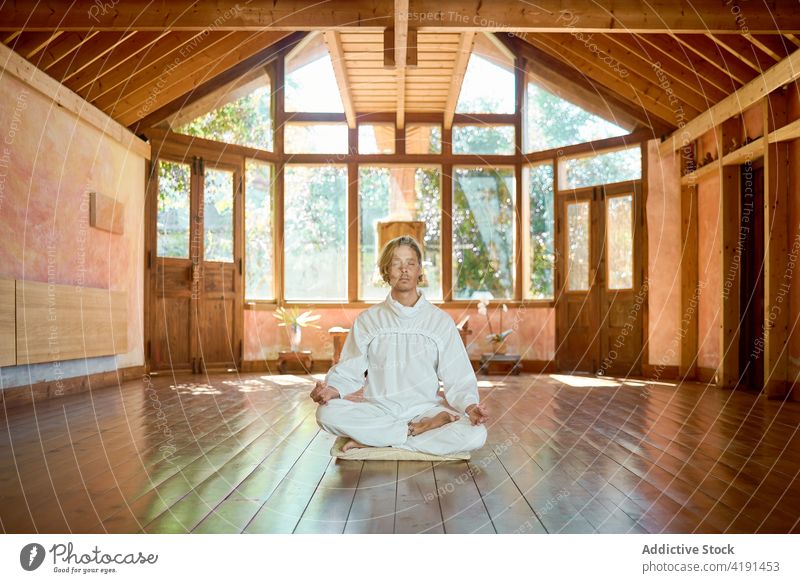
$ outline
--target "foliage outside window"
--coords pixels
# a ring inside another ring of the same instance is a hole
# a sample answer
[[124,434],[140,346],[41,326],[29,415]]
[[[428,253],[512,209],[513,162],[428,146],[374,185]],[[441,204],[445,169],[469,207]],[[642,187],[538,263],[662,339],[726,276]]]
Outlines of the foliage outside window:
[[285,60],[285,112],[344,112],[344,108],[329,52],[321,33],[314,32],[298,51],[292,52]]
[[221,142],[271,151],[273,146],[272,134],[271,95],[270,85],[257,89],[253,92],[197,118],[191,122],[174,130],[179,133]]
[[512,298],[514,290],[514,211],[515,181],[513,168],[460,167],[454,169],[454,187],[452,217],[453,221],[453,295],[455,299],[471,299],[481,292],[490,292],[494,298]]
[[569,158],[560,163],[559,189],[570,189],[641,179],[641,148],[637,145],[627,149],[614,151],[591,156]]
[[207,168],[205,172],[204,185],[204,201],[203,214],[204,236],[204,260],[210,261],[233,262],[233,212],[234,178],[233,172],[219,169]]
[[452,131],[453,146],[452,150],[454,154],[482,154],[513,155],[515,151],[515,131],[513,125],[454,125]]
[[530,210],[530,255],[529,259],[530,273],[528,296],[534,299],[552,299],[554,295],[554,206],[553,183],[553,164],[548,163],[525,168]]
[[515,78],[512,66],[503,67],[472,52],[463,81],[456,108],[456,113],[515,113]]
[[188,164],[159,160],[158,165],[158,188],[157,237],[157,253],[158,257],[183,258],[189,259],[190,205],[190,182],[191,172]]
[[440,191],[441,171],[435,167],[416,168],[405,166],[384,167],[362,166],[359,171],[360,255],[360,298],[366,300],[384,299],[389,289],[383,284],[376,264],[379,253],[376,226],[377,221],[396,220],[406,220],[421,221],[425,222],[423,270],[429,284],[423,288],[428,299],[442,299],[441,274],[441,202]]
[[274,299],[273,215],[274,199],[272,195],[272,165],[247,158],[245,169],[245,261],[246,268],[245,279],[245,298],[253,300],[267,300]]
[[611,123],[541,88],[533,83],[528,83],[527,89],[526,118],[526,152],[541,151],[570,145],[628,134],[627,130]]
[[284,231],[285,299],[290,300],[332,300],[347,301],[347,253],[346,240],[347,218],[347,166],[332,165],[318,166],[287,165],[285,169]]

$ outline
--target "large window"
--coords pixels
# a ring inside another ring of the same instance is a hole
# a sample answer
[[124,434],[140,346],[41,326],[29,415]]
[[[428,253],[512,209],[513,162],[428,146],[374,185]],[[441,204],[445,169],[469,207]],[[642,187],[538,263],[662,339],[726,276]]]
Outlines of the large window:
[[553,167],[551,163],[546,163],[525,168],[525,180],[530,212],[529,232],[530,242],[530,252],[529,261],[530,277],[527,296],[533,299],[552,299],[554,295],[554,218]]
[[245,298],[252,300],[270,300],[275,298],[274,285],[273,218],[274,202],[272,184],[272,165],[252,159],[247,159],[245,169]]
[[287,165],[284,172],[285,179],[284,230],[284,258],[285,296],[287,300],[298,300],[347,301],[347,255],[346,238],[347,216],[347,167],[336,165],[312,166]]
[[598,155],[569,158],[560,163],[559,188],[564,189],[570,189],[641,179],[641,151],[639,145],[631,148],[603,153]]
[[628,134],[627,130],[603,119],[543,89],[530,81],[527,86],[526,123],[526,152],[534,152]]
[[285,127],[285,152],[291,154],[305,153],[334,154],[343,154],[348,152],[348,129],[345,123],[316,123],[312,124],[300,123],[288,123]]
[[472,299],[477,292],[490,292],[494,298],[512,298],[514,290],[514,213],[515,181],[513,168],[460,167],[454,169],[452,218],[453,224],[453,295],[455,299]]
[[462,85],[456,109],[456,113],[514,113],[515,107],[515,81],[512,62],[498,59],[491,60],[473,52],[470,57]]
[[383,299],[388,292],[389,287],[382,283],[377,265],[379,251],[377,226],[379,222],[400,221],[421,221],[424,225],[424,234],[421,241],[424,249],[423,270],[427,279],[427,286],[420,286],[429,299],[442,299],[441,272],[441,204],[440,191],[441,171],[435,167],[410,167],[406,166],[388,167],[362,166],[359,171],[360,248],[360,298],[367,300]]
[[492,154],[509,155],[514,154],[515,147],[514,126],[510,125],[487,126],[467,125],[455,125],[452,132],[453,140],[453,146],[452,150],[454,154]]
[[[273,137],[271,103],[271,90],[269,78],[265,75],[258,80],[256,89],[251,89],[243,95],[224,104],[215,104],[215,109],[187,123],[175,128],[176,132],[226,143],[250,147],[270,151],[273,146]],[[238,95],[244,90],[239,89],[227,97]],[[245,89],[249,89],[253,84],[249,84]]]
[[190,186],[191,170],[188,164],[160,160],[158,164],[158,191],[157,236],[157,255],[161,257],[182,258],[189,259],[190,205]]
[[345,112],[335,75],[330,55],[322,33],[310,33],[308,38],[286,57],[285,64],[286,75],[285,86],[285,112]]

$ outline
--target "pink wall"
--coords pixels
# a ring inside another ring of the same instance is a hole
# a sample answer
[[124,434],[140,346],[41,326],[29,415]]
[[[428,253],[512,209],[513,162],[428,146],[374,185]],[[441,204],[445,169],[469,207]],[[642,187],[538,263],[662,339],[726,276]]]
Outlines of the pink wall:
[[[553,308],[529,307],[510,308],[503,316],[503,329],[515,328],[508,340],[509,352],[520,353],[524,359],[547,361],[554,359],[555,333],[555,320]],[[283,327],[277,327],[278,322],[269,311],[245,310],[244,317],[245,345],[244,360],[276,359],[279,350],[288,349],[289,339]],[[309,349],[319,358],[330,358],[332,354],[332,344],[327,330],[334,326],[350,327],[356,316],[361,310],[338,307],[314,310],[323,317],[317,322],[321,329],[307,328],[303,329],[302,348]],[[469,337],[468,353],[476,359],[489,348],[484,336],[489,333],[485,317],[478,314],[476,308],[467,310],[461,309],[449,309],[445,310],[458,323],[466,314],[470,314],[469,327],[473,332]],[[493,303],[488,307],[492,315],[492,327],[497,332],[500,323],[499,312],[493,311],[502,304]]]
[[680,316],[681,294],[680,263],[682,250],[680,225],[681,221],[680,186],[677,169],[678,159],[675,153],[662,158],[659,153],[657,140],[650,140],[648,144],[648,196],[646,213],[648,233],[648,251],[649,339],[649,363],[656,366],[678,366],[680,358]]
[[[17,279],[120,290],[128,292],[128,353],[117,356],[117,366],[124,367],[143,364],[142,303],[143,259],[143,219],[145,160],[59,106],[52,99],[3,71],[0,86],[0,231],[0,278]],[[88,189],[122,201],[125,205],[124,234],[112,234],[89,226]]]
[[698,355],[697,366],[705,368],[716,369],[720,363],[720,310],[722,283],[720,258],[721,230],[719,220],[720,192],[721,187],[719,177],[715,172],[703,177],[698,184],[698,280],[700,288],[698,307]]

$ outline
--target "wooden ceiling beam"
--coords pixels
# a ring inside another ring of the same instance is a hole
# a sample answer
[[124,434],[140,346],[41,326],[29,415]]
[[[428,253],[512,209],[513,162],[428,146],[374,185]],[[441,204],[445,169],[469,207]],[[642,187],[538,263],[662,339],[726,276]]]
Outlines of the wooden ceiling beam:
[[[728,82],[728,91],[724,91],[712,83],[681,61],[674,59],[670,54],[660,50],[645,42],[635,35],[604,35],[607,40],[627,49],[643,58],[651,69],[659,68],[668,77],[675,82],[697,93],[712,104],[722,99],[735,88]],[[676,90],[680,90],[679,86]]]
[[126,33],[104,33],[96,35],[90,40],[82,44],[71,59],[64,59],[50,67],[47,72],[53,78],[63,83],[70,78],[104,57],[123,42],[130,39],[136,35],[136,30]]
[[[394,22],[395,0],[328,0],[322,4],[315,0],[273,0],[268,3],[249,3],[238,0],[217,0],[213,2],[198,2],[191,0],[162,0],[155,8],[150,0],[128,0],[114,4],[111,10],[95,0],[75,0],[67,7],[55,0],[19,0],[3,3],[0,13],[0,31],[94,30],[99,31],[127,31],[202,30],[211,27],[217,30],[243,31],[382,30]],[[467,3],[462,0],[410,0],[407,15],[410,26],[423,30],[468,30],[538,32],[567,32],[571,30],[590,32],[618,32],[739,33],[739,21],[717,0],[654,0],[648,3],[619,0],[565,4],[562,0],[542,0],[529,4],[508,1]],[[748,6],[746,14],[750,34],[800,33],[800,13],[792,3],[772,2],[766,7]]]
[[332,64],[343,104],[348,125],[348,127],[352,129],[356,127],[356,119],[350,85],[347,75],[347,68],[345,62],[339,31],[329,31],[324,33],[324,37],[330,53]]
[[[793,45],[799,48],[800,48],[800,39],[797,35],[791,34],[784,34],[783,37],[790,41]],[[790,46],[789,49],[792,53],[794,49],[793,50]]]
[[145,130],[152,127],[171,116],[218,90],[223,86],[249,74],[254,70],[264,67],[276,59],[280,58],[293,49],[308,35],[303,32],[297,32],[292,34],[284,35],[278,40],[219,74],[194,86],[187,88],[182,94],[170,99],[164,99],[165,103],[140,120],[131,125],[131,129],[138,134],[140,129]]
[[467,31],[461,34],[461,36],[452,75],[452,79],[447,99],[445,103],[444,112],[444,128],[449,130],[452,126],[453,118],[471,53],[475,36],[475,32]]
[[741,35],[714,35],[707,32],[706,36],[712,40],[718,45],[743,62],[752,69],[756,74],[760,74],[778,62],[764,53],[752,43]]
[[47,32],[23,32],[15,38],[9,47],[26,59],[30,60],[38,53],[62,34],[62,31],[49,31]]
[[[700,57],[717,69],[729,76],[742,85],[754,78],[757,74],[754,70],[737,58],[733,58],[713,40],[702,35],[690,35],[684,36],[669,34],[672,38],[687,50]],[[646,34],[641,37],[646,38]]]
[[727,97],[671,135],[668,139],[661,143],[659,149],[663,156],[680,149],[685,143],[694,139],[761,100],[778,88],[796,81],[800,76],[800,50],[795,52]]
[[744,37],[777,62],[789,56],[794,50],[795,46],[782,35],[758,35],[746,34]]
[[[631,35],[636,43],[648,47],[649,52],[659,59],[661,63],[672,63],[678,67],[684,68],[691,75],[716,88],[726,96],[744,84],[707,61],[669,35]],[[624,43],[626,37],[620,36]]]
[[676,120],[682,115],[690,119],[702,111],[682,102],[682,111],[668,103],[669,96],[657,86],[631,76],[624,78],[610,69],[607,65],[590,56],[576,44],[571,43],[562,38],[560,42],[553,41],[551,37],[540,35],[527,35],[525,40],[539,47],[557,58],[566,58],[571,66],[575,68],[577,73],[585,75],[596,82],[640,105],[649,112],[664,120]]
[[70,60],[69,57],[79,49],[82,44],[86,42],[99,33],[86,33],[68,32],[61,35],[53,41],[42,51],[34,58],[30,59],[33,64],[39,69],[49,73],[51,67],[64,60]]
[[113,106],[116,118],[125,126],[129,126],[145,116],[154,109],[198,86],[282,38],[287,33],[269,31],[258,33],[245,32],[239,33],[231,33],[216,43],[194,53],[191,59],[187,59],[174,67],[157,95],[153,95],[151,85],[146,85],[130,93],[126,92]]

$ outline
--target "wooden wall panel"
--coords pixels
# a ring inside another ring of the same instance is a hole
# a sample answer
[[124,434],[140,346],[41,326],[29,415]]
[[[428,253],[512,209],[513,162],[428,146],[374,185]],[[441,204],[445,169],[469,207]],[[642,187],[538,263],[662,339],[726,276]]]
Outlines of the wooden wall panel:
[[127,294],[123,292],[63,285],[50,285],[44,282],[16,281],[16,326],[17,364],[28,364],[107,355],[127,352]]
[[0,366],[8,366],[16,364],[15,328],[15,280],[0,280]]

